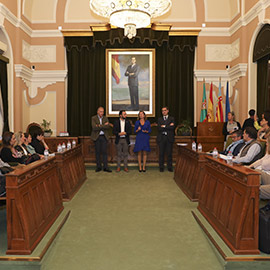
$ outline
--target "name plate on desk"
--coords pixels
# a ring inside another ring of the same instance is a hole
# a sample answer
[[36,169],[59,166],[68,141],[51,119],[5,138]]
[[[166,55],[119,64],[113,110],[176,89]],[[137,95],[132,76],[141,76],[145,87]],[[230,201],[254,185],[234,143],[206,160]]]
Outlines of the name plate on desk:
[[69,135],[69,133],[67,132],[60,132],[59,135],[61,137],[68,137]]

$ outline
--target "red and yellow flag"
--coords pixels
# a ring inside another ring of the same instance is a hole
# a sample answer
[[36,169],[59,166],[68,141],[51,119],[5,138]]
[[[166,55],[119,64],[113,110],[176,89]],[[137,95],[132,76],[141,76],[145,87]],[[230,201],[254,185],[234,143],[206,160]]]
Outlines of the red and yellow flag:
[[222,95],[221,90],[221,81],[219,81],[219,85],[218,100],[216,107],[216,122],[224,122],[223,113]]
[[112,75],[116,81],[117,84],[121,83],[120,82],[121,75],[120,70],[120,66],[119,62],[118,55],[112,55]]
[[213,89],[212,89],[213,87],[211,82],[209,97],[208,102],[207,117],[208,122],[215,122],[215,120],[213,108],[214,108],[213,105]]

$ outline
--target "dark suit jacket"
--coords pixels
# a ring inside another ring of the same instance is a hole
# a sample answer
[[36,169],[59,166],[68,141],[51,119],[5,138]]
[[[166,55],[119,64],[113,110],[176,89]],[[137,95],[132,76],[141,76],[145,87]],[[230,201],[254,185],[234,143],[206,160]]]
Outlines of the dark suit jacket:
[[[113,133],[116,137],[115,140],[115,144],[118,144],[120,139],[119,133],[121,132],[120,121],[120,119],[119,119],[114,122]],[[129,137],[132,131],[132,128],[130,123],[129,120],[125,119],[125,132],[127,133],[125,138],[126,138],[127,143],[128,145],[130,144],[130,140]]]
[[[173,143],[174,141],[174,133],[175,127],[174,118],[170,116],[169,115],[166,121],[165,121],[163,117],[160,117],[158,120],[158,129],[157,142],[158,144],[161,140],[163,135],[163,132],[167,132],[167,134],[169,142]],[[174,125],[172,126],[169,124],[173,123]],[[163,125],[165,125],[165,127],[160,127]]]
[[102,121],[102,125],[100,126],[96,126],[101,124],[100,123],[98,116],[99,115],[96,115],[92,117],[92,122],[91,120],[92,128],[91,139],[94,141],[96,141],[98,138],[101,130],[102,132],[103,130],[105,138],[108,140],[109,138],[109,131],[110,125],[105,125],[106,122],[109,122],[107,117],[105,116],[103,116]]
[[[138,81],[139,67],[136,63],[134,66],[130,65],[128,66],[126,72],[125,71],[125,76],[128,76],[128,85],[131,86],[138,86]],[[129,73],[134,73],[134,75],[129,75]]]

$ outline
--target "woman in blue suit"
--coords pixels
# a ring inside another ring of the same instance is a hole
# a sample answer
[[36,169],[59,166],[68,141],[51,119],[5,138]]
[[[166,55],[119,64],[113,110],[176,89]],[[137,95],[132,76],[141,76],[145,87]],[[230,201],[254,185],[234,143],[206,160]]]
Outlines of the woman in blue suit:
[[[149,143],[151,128],[150,123],[147,119],[146,115],[144,111],[140,111],[138,115],[138,119],[135,124],[136,141],[135,143],[134,152],[139,154],[138,155],[139,172],[146,172],[146,168],[147,152],[150,152],[150,147]],[[142,156],[143,154],[143,167],[141,164]]]

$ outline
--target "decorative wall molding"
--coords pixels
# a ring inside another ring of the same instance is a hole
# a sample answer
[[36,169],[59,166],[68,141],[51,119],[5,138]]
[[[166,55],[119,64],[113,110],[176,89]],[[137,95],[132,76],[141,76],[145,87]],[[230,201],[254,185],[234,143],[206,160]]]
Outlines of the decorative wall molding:
[[51,62],[55,63],[56,61],[56,45],[31,45],[27,43],[27,42],[23,40],[22,43],[22,54],[23,58],[31,63],[47,63]]
[[205,61],[208,62],[230,62],[235,59],[239,57],[240,53],[240,39],[235,40],[232,44],[206,44],[205,47]]
[[224,70],[194,70],[194,77],[198,80],[196,81],[201,81],[205,80],[206,83],[211,83],[211,82],[218,87],[219,83],[220,78],[221,79],[221,83],[223,87],[225,85],[227,81],[229,81],[232,87],[236,84],[241,77],[245,77],[247,72],[247,63],[240,63],[242,64],[238,64],[231,68]]
[[33,70],[21,64],[16,64],[15,67],[15,71],[16,77],[20,77],[25,83],[28,88],[28,92],[30,97],[33,98],[37,96],[38,92],[38,88],[44,88],[50,85],[54,84],[58,82],[64,82],[67,75],[67,70],[43,70],[39,71]]

